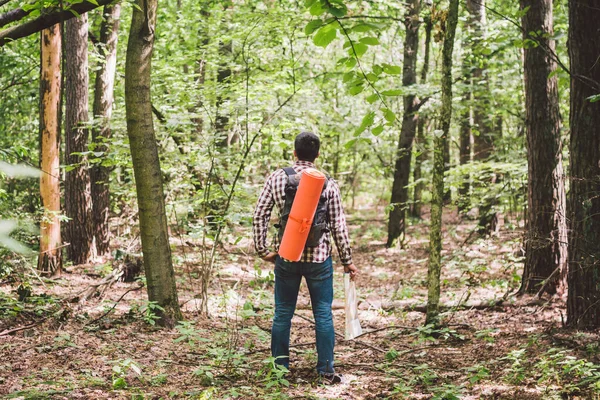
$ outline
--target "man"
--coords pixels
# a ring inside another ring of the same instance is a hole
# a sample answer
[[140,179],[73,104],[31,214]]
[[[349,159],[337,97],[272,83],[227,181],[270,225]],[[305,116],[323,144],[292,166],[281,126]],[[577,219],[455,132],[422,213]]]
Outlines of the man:
[[[319,376],[329,383],[338,383],[342,378],[334,373],[334,351],[335,335],[331,308],[333,299],[333,269],[331,257],[331,235],[335,241],[341,262],[346,272],[354,279],[358,272],[352,261],[347,228],[339,188],[333,180],[328,179],[323,194],[326,199],[326,214],[327,228],[316,247],[305,247],[300,262],[288,262],[278,256],[279,236],[275,236],[273,251],[269,251],[266,243],[270,217],[274,204],[281,214],[285,201],[285,189],[288,182],[288,172],[280,168],[269,176],[259,197],[253,218],[253,234],[257,253],[264,260],[275,263],[275,313],[272,327],[271,350],[277,364],[289,369],[289,348],[291,321],[295,310],[300,283],[304,275],[309,290],[314,317],[318,358],[316,369]],[[302,132],[296,137],[294,155],[296,159],[293,169],[297,174],[308,168],[315,168],[314,162],[319,154],[320,140],[314,133]]]

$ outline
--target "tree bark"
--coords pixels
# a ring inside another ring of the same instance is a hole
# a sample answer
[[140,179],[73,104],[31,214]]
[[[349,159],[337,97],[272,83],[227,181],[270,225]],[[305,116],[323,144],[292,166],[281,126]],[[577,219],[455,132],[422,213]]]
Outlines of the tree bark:
[[[109,150],[109,140],[111,136],[110,120],[112,114],[113,94],[117,55],[117,47],[119,23],[121,5],[118,3],[104,8],[104,19],[101,26],[100,36],[101,50],[104,59],[99,61],[96,76],[94,97],[93,114],[96,121],[92,130],[92,139],[94,143],[96,152],[103,152],[102,158],[106,158]],[[91,170],[91,187],[93,202],[94,233],[98,255],[103,256],[109,254],[110,234],[108,221],[110,208],[109,195],[109,178],[110,168],[100,163],[93,166]]]
[[[530,8],[522,18],[524,38],[534,35],[538,45],[526,46],[524,50],[524,70],[526,109],[526,124],[528,159],[528,207],[527,230],[525,242],[526,256],[521,289],[521,293],[537,293],[545,280],[549,278],[556,268],[564,269],[566,261],[566,205],[562,159],[557,81],[557,76],[550,76],[556,70],[556,63],[549,52],[554,52],[555,42],[549,38],[553,36],[552,16],[552,0],[521,0],[521,9]],[[555,294],[564,274],[555,274],[555,278],[545,286],[547,292]]]
[[21,8],[17,8],[0,15],[0,27],[2,27],[13,22],[19,21],[20,20],[24,18],[28,15],[29,15],[30,11],[26,11]]
[[428,269],[428,296],[427,303],[426,324],[437,324],[439,311],[442,235],[442,214],[444,190],[444,150],[450,127],[452,112],[452,58],[455,34],[458,17],[458,0],[450,0],[442,53],[442,105],[440,117],[441,134],[435,135],[434,144],[433,189],[432,193],[430,239],[430,249]]
[[149,301],[155,302],[165,310],[159,313],[159,323],[166,326],[173,326],[176,321],[182,318],[179,306],[168,236],[162,178],[153,124],[150,89],[151,81],[151,60],[155,36],[157,0],[137,0],[133,12],[130,33],[127,47],[125,92],[127,125],[134,170],[139,211],[141,239]]
[[[425,135],[426,118],[419,114],[417,126],[417,135],[416,142],[421,145],[420,151],[415,158],[415,164],[413,174],[414,187],[413,202],[411,213],[412,217],[417,218],[421,218],[422,194],[425,184],[421,181],[422,175],[422,165],[428,156],[428,144]],[[420,81],[422,85],[426,83],[429,69],[431,40],[432,23],[430,14],[424,19],[425,25],[425,43],[423,67],[422,66]]]
[[[414,94],[404,96],[404,106],[402,122],[396,157],[391,197],[391,209],[389,217],[387,247],[392,247],[405,232],[406,211],[408,198],[408,190],[407,186],[409,182],[413,140],[415,136],[417,125],[417,118],[418,100]],[[417,72],[416,68],[418,49],[418,39],[420,0],[410,0],[407,4],[407,9],[405,17],[405,22],[406,31],[404,45],[403,74],[402,83],[405,88],[417,83]]]
[[492,121],[490,110],[489,86],[487,75],[487,57],[483,52],[486,34],[485,30],[486,18],[485,0],[466,0],[467,8],[469,12],[468,24],[471,28],[472,34],[471,42],[474,62],[472,66],[473,92],[473,118],[474,122],[473,126],[475,130],[474,139],[474,159],[482,161],[488,159],[493,152]]
[[116,0],[98,0],[93,3],[85,1],[73,5],[67,9],[62,10],[58,9],[44,14],[37,18],[28,22],[0,31],[0,47],[11,41],[33,34],[48,28],[60,22],[63,22],[101,6],[108,5]]
[[221,43],[219,47],[220,56],[224,58],[223,62],[219,67],[217,74],[217,97],[216,104],[215,127],[215,131],[217,148],[226,149],[229,144],[229,139],[227,129],[229,122],[229,117],[222,106],[226,99],[229,85],[228,85],[231,74],[231,69],[228,65],[232,49],[232,45],[230,41],[228,44]]
[[[493,120],[491,113],[487,65],[487,56],[484,52],[486,32],[485,30],[486,18],[485,0],[467,0],[467,8],[469,12],[468,24],[472,30],[472,47],[473,57],[472,80],[473,119],[472,130],[474,145],[473,159],[477,161],[487,161],[493,153],[494,147]],[[493,210],[495,199],[489,196],[483,196],[479,209],[479,226],[478,233],[483,234],[488,234],[493,230],[493,226],[497,218]],[[487,182],[483,185],[495,184],[492,182]]]
[[[472,28],[468,21],[464,25],[465,29],[465,33],[463,41],[462,77],[465,84],[462,93],[462,98],[463,102],[461,111],[458,117],[460,122],[459,133],[459,162],[461,166],[471,163],[471,138],[472,134],[471,130],[472,124],[472,81],[473,53],[470,48],[469,44],[472,38]],[[465,174],[458,190],[459,197],[458,200],[458,210],[462,212],[466,211],[469,207],[470,203],[469,195],[471,186],[470,183],[470,174]]]
[[65,179],[65,207],[66,215],[70,220],[66,223],[65,236],[69,244],[67,252],[69,259],[75,264],[89,263],[95,255],[95,247],[93,229],[91,188],[90,175],[86,157],[79,154],[88,151],[88,138],[89,134],[88,123],[89,118],[88,113],[88,30],[87,13],[79,17],[67,21],[65,25],[65,117],[65,156],[67,167]]
[[600,328],[600,197],[599,193],[600,181],[600,136],[597,131],[600,126],[600,102],[591,102],[589,98],[600,94],[600,64],[597,59],[600,52],[600,35],[598,21],[600,21],[600,1],[585,2],[569,0],[569,35],[568,40],[571,71],[570,98],[570,187],[568,205],[569,234],[567,324],[579,328]]
[[59,25],[57,24],[41,32],[41,62],[40,85],[40,166],[42,173],[40,180],[40,189],[42,204],[44,212],[40,226],[40,252],[38,260],[38,269],[43,273],[49,275],[59,275],[62,269],[60,221],[58,217],[60,212],[60,139],[60,130],[61,44],[61,34]]

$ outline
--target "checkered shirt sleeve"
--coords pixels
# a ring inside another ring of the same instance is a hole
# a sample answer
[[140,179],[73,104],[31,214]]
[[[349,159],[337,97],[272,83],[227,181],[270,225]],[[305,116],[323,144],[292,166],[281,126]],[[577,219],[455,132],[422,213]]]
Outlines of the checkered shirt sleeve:
[[267,244],[267,236],[269,227],[269,223],[273,207],[275,203],[273,195],[273,190],[272,186],[273,174],[266,181],[262,191],[259,196],[253,217],[253,236],[255,245],[255,249],[258,255],[262,258],[268,255],[269,251]]
[[349,236],[339,188],[336,182],[330,178],[328,190],[329,197],[328,212],[328,223],[336,245],[341,262],[344,265],[352,264],[352,257]]

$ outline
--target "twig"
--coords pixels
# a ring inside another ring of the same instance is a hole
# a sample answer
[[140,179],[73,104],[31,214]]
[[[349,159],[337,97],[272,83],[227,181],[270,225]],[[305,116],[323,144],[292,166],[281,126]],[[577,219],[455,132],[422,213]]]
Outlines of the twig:
[[[354,342],[356,343],[372,349],[381,353],[385,354],[388,352],[385,350],[377,347],[356,339],[357,338],[350,340],[345,340],[343,335],[337,332],[335,332],[335,336],[342,338],[341,342],[345,343]],[[309,318],[308,318],[296,313],[293,314],[307,321],[313,325],[317,324]]]
[[562,268],[562,266],[558,266],[550,275],[545,281],[544,283],[536,295],[536,296],[541,298],[541,297],[544,293],[554,277]]
[[45,317],[40,320],[36,322],[29,325],[24,326],[7,330],[0,332],[0,336],[3,336],[20,331],[32,328],[40,324],[50,317]]
[[111,308],[99,317],[85,324],[84,326],[86,326],[96,322],[100,320],[113,311],[119,302],[129,293],[140,289],[143,288],[143,284],[139,286],[135,287],[128,290],[117,300]]
[[418,328],[419,327],[402,326],[394,325],[390,325],[392,326],[387,326],[382,328],[376,329],[370,331],[364,332],[361,334],[355,337],[354,339],[356,339],[363,336],[389,329],[396,329],[413,330],[417,330]]

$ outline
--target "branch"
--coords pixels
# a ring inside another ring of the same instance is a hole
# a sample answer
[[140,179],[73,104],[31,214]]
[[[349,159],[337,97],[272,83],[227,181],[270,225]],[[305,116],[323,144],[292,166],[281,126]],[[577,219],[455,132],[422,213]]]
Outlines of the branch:
[[145,286],[142,285],[135,287],[128,290],[124,293],[121,296],[114,304],[112,307],[99,317],[85,324],[85,326],[89,325],[93,323],[97,322],[113,311],[118,304],[128,293],[142,289]]
[[0,15],[0,27],[2,27],[10,23],[21,20],[22,19],[27,16],[30,12],[31,11],[25,11],[21,8],[17,8],[17,9],[12,10]]
[[47,14],[41,16],[33,20],[7,29],[0,32],[0,48],[8,42],[31,35],[48,28],[56,24],[73,18],[77,15],[80,15],[97,8],[103,6],[113,3],[116,0],[98,0],[96,4],[86,1],[76,4],[66,10],[60,10]]
[[398,22],[402,22],[405,21],[401,18],[394,17],[390,16],[380,16],[360,15],[356,15],[352,16],[348,16],[336,18],[340,20],[351,19],[355,19],[359,18],[366,19],[372,19],[389,20],[393,20]]
[[0,332],[0,336],[4,336],[7,335],[24,330],[32,328],[40,324],[50,317],[45,317],[40,320],[31,324],[16,328],[7,330]]

